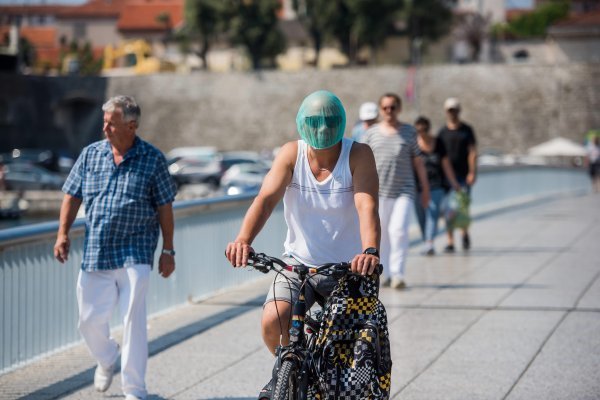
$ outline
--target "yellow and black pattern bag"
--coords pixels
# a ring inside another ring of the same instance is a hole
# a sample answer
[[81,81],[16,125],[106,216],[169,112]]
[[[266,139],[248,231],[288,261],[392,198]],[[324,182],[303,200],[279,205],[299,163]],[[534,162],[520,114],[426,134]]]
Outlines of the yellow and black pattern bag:
[[315,360],[318,372],[318,382],[312,382],[309,398],[358,400],[373,399],[389,399],[392,367],[386,309],[378,298],[378,280],[375,276],[366,278],[353,275],[348,275],[342,279],[329,297],[324,307],[320,331],[317,340]]

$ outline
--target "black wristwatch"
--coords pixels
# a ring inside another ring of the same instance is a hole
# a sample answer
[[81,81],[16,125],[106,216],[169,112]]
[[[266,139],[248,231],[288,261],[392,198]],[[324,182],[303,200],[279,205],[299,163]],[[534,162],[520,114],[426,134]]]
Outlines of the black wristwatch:
[[373,255],[379,258],[380,256],[379,252],[376,248],[372,247],[369,247],[363,251],[363,254]]

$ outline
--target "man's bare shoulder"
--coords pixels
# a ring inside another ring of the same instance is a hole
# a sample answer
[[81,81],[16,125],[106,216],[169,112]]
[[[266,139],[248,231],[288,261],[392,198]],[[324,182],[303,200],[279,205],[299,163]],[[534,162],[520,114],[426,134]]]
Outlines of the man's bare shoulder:
[[350,154],[351,159],[356,159],[371,158],[373,157],[373,153],[371,148],[368,144],[356,142],[353,142]]
[[295,162],[297,157],[298,145],[298,141],[291,141],[284,144],[280,149],[275,159],[276,163],[284,165],[291,165],[292,169],[295,165]]

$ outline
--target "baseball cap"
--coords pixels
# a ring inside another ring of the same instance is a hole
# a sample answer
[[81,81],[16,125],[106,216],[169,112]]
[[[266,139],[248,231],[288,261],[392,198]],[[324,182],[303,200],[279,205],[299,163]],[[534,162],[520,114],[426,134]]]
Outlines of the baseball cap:
[[452,98],[447,98],[444,103],[444,108],[445,110],[454,109],[460,109],[460,103],[458,99],[456,98],[450,97]]
[[359,111],[359,119],[363,121],[366,121],[376,119],[378,115],[378,107],[376,103],[372,102],[366,102],[361,105]]

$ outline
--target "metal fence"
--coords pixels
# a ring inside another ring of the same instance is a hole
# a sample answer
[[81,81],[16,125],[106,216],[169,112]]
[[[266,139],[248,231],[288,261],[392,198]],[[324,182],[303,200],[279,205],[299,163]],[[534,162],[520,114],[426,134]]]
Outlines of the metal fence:
[[[71,235],[72,244],[69,261],[63,266],[53,258],[53,247],[58,226],[57,222],[39,224],[8,229],[0,231],[0,374],[36,357],[74,343],[80,340],[77,330],[77,311],[75,285],[82,256],[84,222],[78,219],[73,227]],[[175,274],[168,279],[163,279],[153,272],[148,297],[148,313],[152,314],[186,302],[191,297],[196,299],[259,277],[256,273],[235,270],[228,266],[223,254],[227,242],[235,238],[244,215],[254,195],[179,202],[175,204],[176,223],[175,238],[177,269]],[[473,209],[492,209],[519,201],[528,201],[563,194],[585,193],[590,190],[589,180],[582,170],[550,168],[513,168],[500,170],[482,171],[473,194]],[[255,249],[273,254],[281,254],[285,229],[282,208],[278,207],[254,244]],[[115,317],[114,324],[119,324]]]

